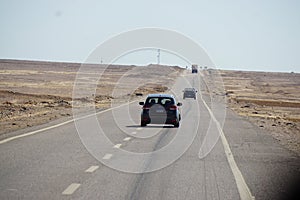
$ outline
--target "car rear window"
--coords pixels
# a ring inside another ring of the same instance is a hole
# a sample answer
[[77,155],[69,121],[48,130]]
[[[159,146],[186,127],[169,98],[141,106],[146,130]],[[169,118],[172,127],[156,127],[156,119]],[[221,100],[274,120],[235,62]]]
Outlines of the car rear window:
[[186,94],[194,94],[196,92],[194,91],[185,91]]
[[149,97],[151,98],[147,98],[146,103],[146,105],[160,104],[164,106],[172,104],[176,104],[175,103],[173,98],[161,97]]
[[195,89],[193,88],[185,88],[184,91],[195,91]]

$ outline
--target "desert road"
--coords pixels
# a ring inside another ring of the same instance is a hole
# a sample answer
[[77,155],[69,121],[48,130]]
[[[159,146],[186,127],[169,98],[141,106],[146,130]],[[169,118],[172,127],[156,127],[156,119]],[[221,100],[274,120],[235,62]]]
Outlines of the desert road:
[[[281,146],[272,136],[235,114],[224,105],[218,105],[213,109],[209,97],[202,93],[204,87],[197,75],[188,74],[179,78],[174,86],[176,94],[186,87],[192,86],[198,89],[198,99],[182,99],[182,95],[176,98],[184,104],[181,108],[182,120],[179,128],[151,124],[145,127],[140,127],[140,116],[141,108],[137,101],[89,116],[55,126],[45,125],[43,130],[17,138],[13,138],[0,142],[0,199],[126,199],[130,200],[141,199],[226,199],[230,200],[241,199],[291,199],[296,179],[300,176],[300,161],[299,157]],[[24,135],[30,130],[23,130]],[[105,133],[105,138],[99,131]]]

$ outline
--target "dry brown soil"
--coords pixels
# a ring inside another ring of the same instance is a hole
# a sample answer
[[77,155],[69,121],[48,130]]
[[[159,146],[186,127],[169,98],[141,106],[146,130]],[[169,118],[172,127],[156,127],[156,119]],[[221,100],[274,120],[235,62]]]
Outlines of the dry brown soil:
[[[72,116],[72,107],[74,99],[72,97],[73,88],[77,73],[81,65],[77,63],[44,62],[36,61],[8,60],[0,60],[0,135],[4,135],[10,132],[27,127],[43,124],[62,117]],[[140,93],[144,94],[167,91],[177,76],[181,73],[182,69],[177,67],[150,65],[146,67],[142,66],[135,66],[113,65],[108,66],[102,65],[89,65],[83,74],[87,81],[98,76],[100,77],[96,85],[96,93],[92,96],[86,96],[75,100],[81,102],[83,107],[93,105],[98,109],[110,108],[112,99],[129,99],[136,98],[136,94]],[[128,89],[128,88],[135,88],[134,92]],[[114,89],[118,91],[117,94],[113,94]],[[104,73],[98,75],[99,71]]]
[[[226,97],[229,107],[241,116],[246,118],[259,127],[266,130],[284,146],[300,155],[300,73],[286,73],[264,72],[231,71],[221,70],[216,72],[222,76],[225,92],[224,94],[220,93],[217,95]],[[208,79],[212,78],[216,73],[215,70],[205,70],[201,72]]]

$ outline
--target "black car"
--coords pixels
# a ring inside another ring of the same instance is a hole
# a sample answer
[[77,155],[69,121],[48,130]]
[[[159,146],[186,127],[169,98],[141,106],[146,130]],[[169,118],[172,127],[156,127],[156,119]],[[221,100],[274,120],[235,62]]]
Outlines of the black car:
[[173,95],[167,94],[152,94],[148,95],[145,102],[139,102],[139,104],[143,106],[141,114],[141,126],[145,126],[148,124],[173,124],[175,128],[176,127],[179,127],[180,123],[181,117],[180,111],[178,107],[182,105],[181,103],[176,103],[175,97]]
[[197,91],[195,88],[185,88],[183,91],[183,99],[188,98],[192,98],[196,99],[196,95]]

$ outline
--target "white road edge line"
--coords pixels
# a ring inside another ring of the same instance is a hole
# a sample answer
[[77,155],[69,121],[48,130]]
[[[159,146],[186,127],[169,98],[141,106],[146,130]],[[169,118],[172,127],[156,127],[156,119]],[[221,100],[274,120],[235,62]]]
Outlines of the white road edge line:
[[73,183],[67,187],[62,193],[64,195],[70,195],[74,193],[80,186],[82,184],[75,183]]
[[106,160],[110,159],[113,155],[114,154],[105,154],[103,158],[102,159]]
[[94,114],[90,114],[79,118],[68,120],[64,122],[51,126],[37,130],[26,133],[19,135],[4,139],[0,141],[0,144],[3,144],[19,138],[21,138],[36,134],[44,131],[59,127],[69,123],[74,122],[78,120],[85,119],[85,118],[93,116],[99,114],[104,113],[111,110],[122,107],[123,106],[139,101],[140,100],[134,100],[136,101],[129,102],[115,107],[104,110],[97,112]]
[[201,94],[201,99],[203,102],[203,103],[207,109],[216,125],[218,130],[220,134],[221,139],[224,149],[226,157],[233,174],[241,200],[254,200],[255,198],[251,193],[251,192],[243,176],[236,163],[234,158],[227,140],[223,131],[220,125],[220,124],[215,117],[211,110],[206,103],[202,97],[202,95]]
[[100,167],[98,166],[93,166],[89,167],[86,171],[85,169],[85,172],[90,173],[91,173],[98,169]]
[[127,141],[131,140],[131,137],[127,137],[123,139],[123,141]]

